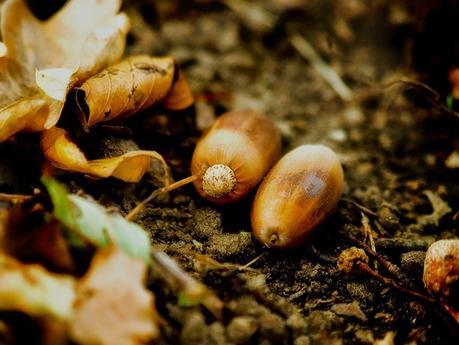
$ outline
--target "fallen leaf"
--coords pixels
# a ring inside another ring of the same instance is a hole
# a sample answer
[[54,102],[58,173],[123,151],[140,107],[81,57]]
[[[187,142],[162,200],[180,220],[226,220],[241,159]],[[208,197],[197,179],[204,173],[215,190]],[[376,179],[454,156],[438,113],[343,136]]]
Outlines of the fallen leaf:
[[63,271],[69,273],[74,271],[74,263],[61,230],[61,225],[56,219],[48,219],[43,209],[35,204],[29,206],[18,204],[9,209],[4,211],[5,215],[0,220],[2,222],[0,226],[0,249],[9,255],[13,256],[24,262],[29,262],[40,263],[49,269]]
[[100,251],[95,256],[87,273],[78,283],[74,317],[69,324],[69,333],[72,339],[80,344],[87,345],[132,345],[143,344],[156,338],[159,334],[158,319],[154,306],[154,295],[144,287],[146,267],[142,261],[130,257],[114,246]]
[[162,164],[166,173],[165,179],[167,180],[167,164],[159,153],[153,151],[139,150],[131,151],[120,156],[93,160],[87,160],[84,154],[70,138],[67,132],[62,128],[54,127],[41,133],[41,147],[47,160],[53,165],[60,169],[83,173],[96,177],[104,178],[109,177],[114,177],[127,182],[138,182],[149,168],[152,160],[159,160]]
[[44,176],[42,180],[49,192],[54,205],[54,214],[56,218],[77,235],[99,248],[103,248],[115,243],[126,253],[134,258],[138,258],[149,264],[150,260],[150,254],[151,250],[149,237],[143,229],[134,223],[126,221],[120,214],[114,213],[108,213],[105,208],[94,201],[84,198],[74,194],[68,194],[64,187],[55,180],[50,177]]
[[21,131],[38,131],[53,127],[58,121],[68,92],[74,85],[78,85],[90,76],[119,60],[124,50],[126,35],[129,28],[129,21],[125,14],[117,14],[121,0],[104,0],[100,1],[84,0],[71,0],[56,14],[48,20],[40,21],[30,12],[24,0],[6,0],[1,9],[1,23],[3,42],[0,48],[0,90],[2,97],[0,104],[0,142]]
[[90,78],[77,90],[76,96],[81,122],[86,130],[97,123],[113,120],[118,120],[126,118],[153,105],[165,100],[170,109],[176,110],[185,108],[192,104],[194,100],[188,85],[179,72],[173,58],[169,57],[153,57],[143,55],[130,57]]
[[184,109],[192,105],[194,101],[194,97],[190,87],[183,74],[176,66],[176,72],[177,76],[176,80],[162,102],[163,106],[167,109],[172,110],[179,110]]
[[4,253],[0,252],[0,310],[13,311],[20,311],[35,316],[49,316],[63,321],[67,321],[72,317],[73,311],[73,304],[75,297],[75,281],[73,277],[65,275],[52,274],[41,266],[36,264],[22,264]]

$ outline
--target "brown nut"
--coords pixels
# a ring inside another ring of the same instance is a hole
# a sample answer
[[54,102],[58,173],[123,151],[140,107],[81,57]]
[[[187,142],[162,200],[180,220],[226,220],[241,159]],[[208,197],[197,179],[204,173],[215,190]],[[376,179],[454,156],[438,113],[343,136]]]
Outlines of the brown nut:
[[322,145],[303,145],[286,154],[271,170],[265,178],[259,188],[254,200],[251,217],[253,234],[260,242],[269,247],[284,248],[299,246],[304,243],[306,236],[335,209],[342,193],[344,180],[342,167],[335,153],[330,149]]
[[279,158],[281,147],[280,133],[271,121],[266,117],[258,112],[247,110],[227,112],[216,120],[216,121],[198,142],[192,158],[191,169],[192,175],[197,177],[194,183],[195,187],[200,195],[214,203],[223,204],[234,202],[242,198],[258,184],[269,169]]
[[424,263],[423,281],[426,288],[434,295],[436,295],[443,299],[456,304],[459,302],[459,239],[449,239],[447,240],[440,240],[431,244],[427,251]]

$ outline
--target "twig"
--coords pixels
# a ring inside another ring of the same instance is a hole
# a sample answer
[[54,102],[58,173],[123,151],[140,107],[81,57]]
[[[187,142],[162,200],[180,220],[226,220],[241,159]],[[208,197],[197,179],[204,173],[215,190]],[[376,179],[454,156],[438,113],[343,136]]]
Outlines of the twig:
[[265,255],[265,252],[262,253],[244,265],[239,268],[239,270],[243,270],[248,268],[258,261],[259,260]]
[[353,99],[353,94],[350,89],[332,67],[325,62],[306,39],[297,32],[292,32],[288,38],[293,47],[306,59],[310,62],[312,66],[321,77],[329,84],[339,97],[345,102],[351,102]]
[[371,268],[365,262],[359,261],[355,263],[357,269],[371,276],[375,279],[379,281],[388,286],[390,286],[399,291],[416,299],[429,303],[436,304],[437,302],[432,298],[419,292],[415,291],[400,285],[395,282],[391,279],[383,276]]
[[0,193],[0,200],[4,201],[8,201],[14,203],[22,202],[28,200],[32,198],[32,196],[30,195],[13,194],[1,193]]
[[[341,255],[345,258],[338,269],[347,272],[351,270],[361,272],[366,274],[386,285],[398,291],[415,299],[428,304],[431,306],[435,307],[434,311],[442,311],[442,317],[446,322],[453,336],[457,339],[457,327],[459,323],[459,313],[447,305],[425,294],[408,287],[403,286],[373,270],[362,258],[355,253],[347,253],[343,252]],[[363,246],[371,250],[365,243]],[[347,267],[350,262],[353,267]],[[443,317],[449,316],[448,321]],[[451,323],[454,319],[454,325]]]
[[125,220],[131,221],[141,212],[142,212],[145,206],[160,194],[172,191],[196,180],[198,178],[195,176],[190,176],[188,177],[161,188],[154,191],[145,199],[141,202],[125,216]]
[[252,26],[256,28],[260,28],[266,30],[270,30],[274,26],[277,19],[275,15],[268,11],[262,6],[256,3],[242,0],[222,0],[220,1],[248,22]]
[[205,306],[216,318],[221,319],[222,315],[223,303],[207,286],[196,280],[181,268],[175,261],[162,251],[156,250],[152,250],[152,261],[151,270],[161,277],[172,289],[178,293],[180,303],[184,305],[190,305],[201,304]]
[[[376,250],[371,228],[368,217],[367,218],[363,212],[361,212],[361,217],[362,217],[361,221],[365,240],[368,240],[371,250],[376,254]],[[374,266],[376,271],[378,270],[378,262],[374,262]]]
[[375,217],[377,217],[377,215],[375,212],[368,208],[358,203],[353,200],[345,198],[340,199],[345,202],[353,204],[355,206],[365,213]]
[[372,257],[388,272],[398,280],[404,284],[411,287],[413,285],[409,278],[402,272],[398,266],[394,264],[389,261],[383,256],[375,251],[369,246],[356,238],[350,234],[344,234],[345,238],[346,237],[364,250],[368,255]]

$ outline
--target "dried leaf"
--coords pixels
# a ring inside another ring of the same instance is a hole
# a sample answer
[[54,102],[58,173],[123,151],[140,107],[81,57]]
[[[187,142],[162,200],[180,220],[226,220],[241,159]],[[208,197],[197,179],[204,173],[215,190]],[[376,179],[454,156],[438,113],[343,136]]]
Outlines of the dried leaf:
[[159,333],[157,321],[157,315],[154,308],[154,295],[144,288],[144,283],[146,267],[142,261],[131,258],[115,247],[111,247],[100,251],[96,254],[87,273],[78,283],[74,317],[69,325],[69,332],[72,339],[80,344],[86,345],[130,345],[143,344],[156,338]]
[[138,182],[149,168],[152,160],[159,160],[163,165],[165,171],[167,172],[167,165],[161,155],[154,151],[138,150],[129,152],[120,156],[88,161],[84,154],[70,138],[66,131],[58,127],[54,127],[41,133],[41,146],[45,156],[52,164],[60,169],[84,173],[96,177],[106,178],[111,176],[127,182]]
[[50,316],[60,320],[67,321],[72,317],[73,311],[73,304],[75,297],[75,281],[71,276],[54,274],[49,272],[39,265],[33,264],[22,264],[14,259],[0,252],[0,310],[10,310],[19,311],[36,316]]
[[0,247],[4,252],[26,262],[39,262],[49,269],[70,272],[74,272],[74,263],[61,230],[61,224],[54,219],[48,220],[43,210],[34,203],[30,208],[26,208],[25,205],[16,205],[5,211],[5,216],[1,218]]
[[126,34],[129,27],[128,18],[123,14],[116,14],[120,6],[120,0],[104,0],[100,1],[84,0],[71,0],[55,15],[46,21],[40,21],[34,17],[23,0],[7,0],[3,5],[1,11],[1,25],[3,41],[0,48],[0,90],[2,97],[0,104],[0,142],[21,131],[37,131],[50,128],[55,125],[60,116],[67,93],[73,85],[77,84],[109,65],[119,60],[124,50]]
[[76,234],[97,247],[102,248],[106,247],[111,244],[116,244],[125,252],[132,257],[141,259],[146,263],[150,262],[150,241],[146,232],[136,224],[128,222],[120,215],[116,213],[108,213],[105,208],[94,201],[72,194],[67,194],[65,188],[56,181],[50,177],[44,176],[42,180],[49,192],[54,205],[54,213],[55,217]]
[[172,57],[153,57],[141,55],[128,58],[117,64],[88,79],[77,91],[76,98],[79,109],[79,113],[82,124],[87,129],[97,123],[116,119],[118,120],[126,118],[134,114],[162,101],[171,92],[168,98],[168,103],[171,109],[182,109],[192,104],[193,100],[190,89],[182,76],[178,75],[176,84],[173,88],[175,75],[178,70]]
[[163,106],[167,109],[172,110],[179,110],[184,109],[193,104],[194,100],[194,97],[190,87],[183,74],[178,68],[176,72],[178,75],[177,79],[170,90],[162,102]]

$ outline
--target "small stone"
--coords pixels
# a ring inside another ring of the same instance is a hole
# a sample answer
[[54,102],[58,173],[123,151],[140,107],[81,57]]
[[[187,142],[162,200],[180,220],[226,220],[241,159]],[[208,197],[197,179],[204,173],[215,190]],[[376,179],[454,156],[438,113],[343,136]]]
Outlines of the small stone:
[[351,303],[344,303],[334,304],[330,309],[338,315],[352,317],[354,317],[363,321],[366,321],[367,319],[366,315],[364,313],[361,309],[359,304],[356,300]]
[[238,316],[233,318],[227,328],[227,334],[229,340],[238,344],[244,344],[248,343],[257,330],[258,326],[255,318],[247,316]]
[[368,329],[360,329],[355,332],[355,337],[363,343],[369,344],[373,344],[374,342],[374,336],[372,331]]
[[334,313],[330,311],[315,310],[310,313],[305,319],[308,326],[308,334],[323,334],[328,332],[338,327],[342,321],[342,319]]
[[386,229],[390,230],[394,230],[398,228],[400,224],[399,223],[399,219],[392,211],[389,207],[385,206],[382,206],[377,212],[378,219],[382,226]]
[[421,279],[422,277],[423,270],[426,252],[422,251],[410,251],[401,255],[401,267],[404,273],[416,279]]
[[244,296],[237,299],[233,299],[227,304],[227,308],[233,313],[237,315],[248,315],[256,317],[260,317],[259,316],[269,312],[269,311],[266,307],[261,305],[252,298],[248,296]]
[[251,238],[251,234],[248,232],[242,232],[237,234],[228,233],[224,234],[217,234],[211,237],[206,245],[206,249],[208,253],[212,254],[217,256],[217,259],[221,259],[225,260],[234,255],[240,254],[245,251],[251,246],[253,245]]
[[181,344],[190,345],[197,345],[206,343],[207,333],[207,326],[204,317],[201,313],[196,311],[197,312],[191,312],[184,324],[180,334],[180,338]]
[[275,314],[271,313],[266,313],[260,317],[260,335],[265,338],[275,340],[284,338],[286,335],[286,328],[284,320],[279,316]]
[[225,333],[225,328],[222,324],[222,323],[216,321],[209,325],[209,336],[211,343],[211,344],[220,345],[227,345],[227,343]]
[[311,343],[309,337],[305,335],[304,335],[297,337],[294,341],[294,345],[310,345]]
[[293,314],[289,316],[286,322],[287,327],[291,330],[294,336],[300,336],[301,334],[305,334],[307,331],[307,325],[303,316],[299,313],[293,313]]
[[222,230],[222,220],[221,215],[218,211],[214,209],[209,207],[201,208],[195,210],[193,214],[192,223],[195,232],[198,237],[207,239],[210,236],[216,234],[220,234]]
[[361,302],[369,303],[373,302],[374,298],[374,294],[362,283],[358,282],[349,282],[346,284],[346,288],[351,297]]

